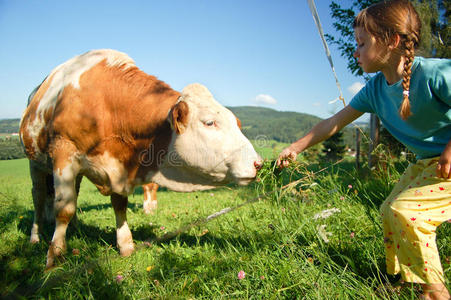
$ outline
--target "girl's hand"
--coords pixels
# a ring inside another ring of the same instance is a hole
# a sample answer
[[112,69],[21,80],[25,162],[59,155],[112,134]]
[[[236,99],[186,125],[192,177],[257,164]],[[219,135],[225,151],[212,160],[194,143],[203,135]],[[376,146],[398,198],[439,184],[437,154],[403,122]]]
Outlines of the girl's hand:
[[293,150],[289,147],[287,147],[280,153],[276,163],[277,163],[277,166],[280,167],[284,168],[288,166],[290,162],[296,159],[298,153],[294,150]]
[[445,149],[441,155],[437,165],[436,171],[436,175],[440,178],[440,177],[446,179],[451,179],[451,141],[450,141],[445,148]]

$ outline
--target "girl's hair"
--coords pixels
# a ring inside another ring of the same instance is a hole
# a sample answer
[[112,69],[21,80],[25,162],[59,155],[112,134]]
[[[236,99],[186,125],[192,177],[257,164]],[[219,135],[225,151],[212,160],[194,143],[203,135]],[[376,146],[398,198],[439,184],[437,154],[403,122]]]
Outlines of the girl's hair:
[[402,84],[403,88],[403,100],[399,112],[404,121],[411,115],[409,97],[410,80],[411,74],[411,69],[414,59],[414,51],[420,42],[421,22],[417,12],[410,1],[406,0],[395,0],[391,1],[382,1],[372,5],[364,9],[358,14],[354,20],[353,27],[361,27],[378,41],[387,44],[396,33],[400,36],[400,44],[398,48],[403,54],[405,59]]

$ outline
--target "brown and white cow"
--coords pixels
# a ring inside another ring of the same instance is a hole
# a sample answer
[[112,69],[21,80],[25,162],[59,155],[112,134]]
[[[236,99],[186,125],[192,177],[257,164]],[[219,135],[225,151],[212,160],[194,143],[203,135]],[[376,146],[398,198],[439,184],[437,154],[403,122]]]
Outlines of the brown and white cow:
[[20,128],[20,136],[29,159],[33,186],[32,190],[35,212],[30,241],[34,243],[39,242],[39,233],[42,223],[46,198],[54,198],[55,231],[47,255],[47,268],[52,267],[55,259],[66,250],[65,236],[67,227],[75,212],[79,185],[83,175],[93,182],[102,194],[110,196],[116,219],[118,247],[122,256],[129,256],[134,250],[132,237],[126,219],[127,196],[133,192],[135,186],[153,182],[172,190],[185,192],[212,188],[234,182],[243,185],[250,183],[255,177],[260,158],[250,143],[240,131],[237,119],[231,112],[216,101],[206,87],[199,84],[187,85],[180,94],[166,84],[140,70],[126,54],[112,50],[94,50],[73,58],[54,69],[29,97],[29,104],[22,117]]

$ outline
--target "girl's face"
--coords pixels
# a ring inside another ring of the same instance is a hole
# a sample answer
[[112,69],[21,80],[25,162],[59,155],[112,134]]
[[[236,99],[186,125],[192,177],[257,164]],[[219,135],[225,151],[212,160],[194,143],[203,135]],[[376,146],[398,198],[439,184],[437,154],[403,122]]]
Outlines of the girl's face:
[[372,73],[377,72],[382,70],[388,58],[388,54],[387,47],[378,42],[374,37],[367,32],[361,27],[354,28],[355,39],[357,43],[357,47],[354,53],[354,57],[358,59],[358,63],[365,73]]

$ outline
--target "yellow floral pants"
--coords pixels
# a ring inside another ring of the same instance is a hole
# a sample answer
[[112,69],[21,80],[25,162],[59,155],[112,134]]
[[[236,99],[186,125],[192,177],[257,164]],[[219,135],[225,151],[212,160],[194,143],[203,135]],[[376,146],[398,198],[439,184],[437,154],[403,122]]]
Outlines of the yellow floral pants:
[[436,177],[436,170],[438,157],[429,159],[419,160],[414,164],[410,164],[391,193],[382,205],[380,209],[383,225],[386,254],[387,273],[392,274],[401,273],[403,280],[407,282],[424,283],[445,283],[436,242],[436,228],[442,223],[451,219],[451,180]]

